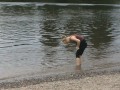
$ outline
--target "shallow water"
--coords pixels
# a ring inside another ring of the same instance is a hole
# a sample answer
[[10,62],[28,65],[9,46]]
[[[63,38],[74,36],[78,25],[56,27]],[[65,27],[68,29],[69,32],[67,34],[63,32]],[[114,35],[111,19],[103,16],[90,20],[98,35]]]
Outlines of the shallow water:
[[83,55],[82,60],[82,69],[86,71],[87,70],[100,70],[111,69],[111,70],[120,68],[120,39],[119,41],[120,35],[120,4],[72,4],[50,3],[51,4],[45,3],[0,3],[0,79],[3,80],[7,78],[15,77],[19,76],[23,76],[27,74],[45,74],[45,73],[49,74],[59,72],[69,72],[74,71],[75,59],[75,45],[73,44],[66,46],[63,45],[60,40],[62,35],[65,34],[67,35],[76,33],[84,35],[88,43],[88,46]]

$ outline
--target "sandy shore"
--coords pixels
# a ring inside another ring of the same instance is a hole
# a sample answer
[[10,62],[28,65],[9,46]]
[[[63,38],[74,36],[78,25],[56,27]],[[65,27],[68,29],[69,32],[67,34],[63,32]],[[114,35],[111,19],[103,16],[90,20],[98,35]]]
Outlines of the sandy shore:
[[0,90],[120,90],[120,73],[116,73],[112,74],[108,74],[102,75],[90,76],[82,78],[74,79],[62,80],[50,82],[43,82],[39,84],[34,85],[30,85],[23,87],[18,88],[2,89]]

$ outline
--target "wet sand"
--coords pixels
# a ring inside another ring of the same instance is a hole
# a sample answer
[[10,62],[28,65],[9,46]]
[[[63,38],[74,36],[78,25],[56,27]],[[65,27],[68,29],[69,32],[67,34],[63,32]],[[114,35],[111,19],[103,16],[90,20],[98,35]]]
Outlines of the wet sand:
[[53,76],[48,78],[49,77],[45,77],[42,79],[37,79],[31,80],[33,79],[26,81],[22,81],[21,84],[17,82],[14,86],[14,84],[9,84],[7,87],[9,88],[3,87],[7,89],[3,89],[3,88],[0,90],[120,90],[120,71],[104,71],[100,72],[94,72],[78,73],[80,72],[75,73],[60,75],[61,76],[57,75]]
[[116,74],[114,75],[105,75],[93,77],[88,77],[81,79],[68,80],[60,81],[49,82],[45,82],[41,84],[33,85],[28,86],[19,88],[7,89],[8,90],[120,90],[120,74]]
[[120,90],[120,74],[117,74],[113,75],[105,75],[93,77],[88,77],[81,79],[67,80],[61,81],[49,82],[45,82],[41,84],[27,86],[27,87],[16,88],[10,89],[6,89],[9,90]]

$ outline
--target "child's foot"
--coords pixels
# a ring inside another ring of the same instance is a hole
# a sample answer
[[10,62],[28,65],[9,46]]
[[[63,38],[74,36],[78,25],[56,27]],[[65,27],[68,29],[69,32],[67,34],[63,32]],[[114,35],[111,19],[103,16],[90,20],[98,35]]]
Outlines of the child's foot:
[[81,64],[79,65],[77,65],[75,69],[77,70],[81,70]]

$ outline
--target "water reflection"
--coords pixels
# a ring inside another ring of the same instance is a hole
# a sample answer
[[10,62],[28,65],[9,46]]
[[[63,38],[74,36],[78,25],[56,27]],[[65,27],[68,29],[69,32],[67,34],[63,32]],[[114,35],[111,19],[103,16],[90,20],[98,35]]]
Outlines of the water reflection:
[[[110,15],[112,11],[110,8],[108,12],[107,10],[109,9],[107,8],[105,9],[103,11],[103,9],[99,11],[93,10],[93,13],[91,17],[91,22],[88,24],[90,32],[89,35],[90,39],[89,37],[91,44],[92,42],[93,46],[96,50],[92,49],[94,50],[91,50],[91,52],[94,56],[95,54],[95,59],[106,58],[108,53],[110,52],[107,52],[107,48],[109,48],[114,36],[112,36],[112,32],[113,28],[112,27],[112,23],[111,21],[112,19]],[[102,15],[101,13],[102,11]]]
[[41,42],[46,45],[49,46],[58,46],[59,44],[58,39],[60,38],[59,33],[58,27],[59,28],[57,25],[57,18],[60,18],[56,15],[58,15],[58,9],[55,8],[57,7],[52,6],[54,7],[50,6],[45,6],[43,10],[43,13],[44,19],[42,23],[43,23],[43,26],[40,28],[42,28],[40,32],[42,34],[42,38]]

